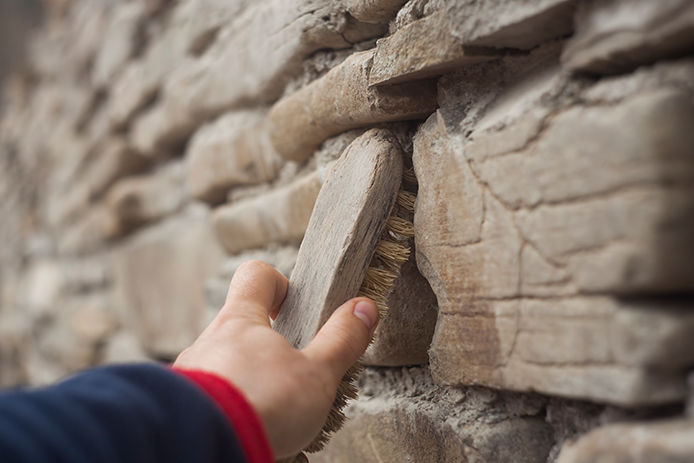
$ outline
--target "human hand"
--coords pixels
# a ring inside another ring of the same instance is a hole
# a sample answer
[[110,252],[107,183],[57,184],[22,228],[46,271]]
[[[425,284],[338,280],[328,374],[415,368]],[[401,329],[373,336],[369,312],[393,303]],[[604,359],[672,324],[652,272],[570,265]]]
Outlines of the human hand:
[[249,261],[240,266],[233,276],[224,305],[216,317],[193,344],[182,352],[174,363],[175,367],[204,370],[217,374],[229,380],[245,394],[263,421],[276,457],[281,458],[296,454],[313,440],[322,427],[335,397],[337,387],[347,369],[354,364],[367,348],[378,321],[378,311],[372,301],[362,297],[349,300],[337,309],[308,346],[302,350],[295,349],[279,334],[271,329],[270,318],[276,318],[287,291],[288,280],[268,264],[258,261]]

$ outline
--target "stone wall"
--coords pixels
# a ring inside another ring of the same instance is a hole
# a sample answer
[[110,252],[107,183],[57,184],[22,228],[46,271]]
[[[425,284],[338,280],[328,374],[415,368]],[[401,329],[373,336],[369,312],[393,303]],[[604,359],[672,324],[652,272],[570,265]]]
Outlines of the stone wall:
[[43,384],[92,365],[137,360],[169,361],[196,336],[222,303],[230,277],[243,260],[263,259],[289,275],[328,164],[369,127],[387,127],[397,136],[418,181],[413,254],[389,299],[391,309],[366,357],[360,398],[349,406],[350,422],[313,461],[624,462],[680,462],[694,459],[694,429],[687,378],[694,361],[694,201],[694,4],[686,0],[543,0],[534,2],[465,0],[178,0],[119,1],[73,0],[52,3],[28,48],[27,65],[4,83],[0,136],[0,385]]

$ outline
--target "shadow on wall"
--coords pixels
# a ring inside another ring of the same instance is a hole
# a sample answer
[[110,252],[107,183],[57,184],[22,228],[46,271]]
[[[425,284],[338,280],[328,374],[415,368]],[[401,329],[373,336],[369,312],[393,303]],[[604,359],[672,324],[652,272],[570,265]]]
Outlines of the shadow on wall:
[[26,43],[30,29],[38,24],[42,15],[43,5],[42,0],[0,0],[0,87],[4,80],[13,70],[22,66]]

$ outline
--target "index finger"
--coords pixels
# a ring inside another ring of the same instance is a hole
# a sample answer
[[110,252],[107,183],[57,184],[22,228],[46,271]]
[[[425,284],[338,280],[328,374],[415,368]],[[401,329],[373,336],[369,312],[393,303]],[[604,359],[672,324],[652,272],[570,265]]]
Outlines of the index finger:
[[258,260],[252,260],[244,263],[237,269],[232,278],[223,308],[220,312],[220,316],[237,317],[249,317],[260,321],[269,326],[268,316],[275,318],[286,295],[288,284],[288,279],[270,265]]

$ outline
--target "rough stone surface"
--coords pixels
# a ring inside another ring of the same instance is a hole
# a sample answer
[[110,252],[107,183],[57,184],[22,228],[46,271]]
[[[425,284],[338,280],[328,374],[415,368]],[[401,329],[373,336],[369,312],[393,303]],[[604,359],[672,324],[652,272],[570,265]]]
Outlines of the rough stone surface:
[[432,81],[408,83],[380,88],[368,86],[369,73],[372,66],[374,50],[354,54],[324,76],[276,103],[271,110],[269,118],[271,142],[280,154],[289,160],[302,161],[309,157],[319,145],[329,137],[353,128],[390,121],[418,119],[425,117],[435,109],[435,93]]
[[118,234],[119,227],[106,205],[102,203],[98,203],[82,213],[82,216],[72,223],[66,226],[63,232],[57,241],[56,246],[58,254],[65,256],[82,256],[98,251],[106,242],[110,238]]
[[[220,26],[234,16],[243,12],[249,2],[245,1],[223,2],[216,0],[186,0],[175,3],[168,24],[160,25],[160,33],[154,35],[149,45],[137,59],[132,61],[119,75],[111,90],[107,104],[108,119],[111,125],[118,128],[132,124],[132,118],[144,109],[155,103],[171,73],[189,64],[194,55],[202,52],[211,42]],[[159,127],[160,132],[166,128]]]
[[109,139],[94,150],[93,158],[89,160],[84,173],[85,182],[88,194],[90,198],[94,198],[98,197],[108,189],[113,183],[117,179],[136,173],[146,166],[146,160],[136,154],[127,144],[124,140],[118,138]]
[[[449,136],[447,126],[455,127],[456,120],[445,121],[446,110],[428,121],[420,139],[422,149],[448,153],[436,163],[441,174],[435,174],[430,165],[421,174],[425,188],[420,189],[418,205],[429,213],[420,217],[426,222],[437,223],[437,235],[422,232],[422,244],[449,243],[475,254],[484,249],[484,227],[494,227],[493,238],[505,241],[506,256],[498,255],[498,272],[478,278],[480,286],[472,291],[492,297],[507,297],[522,294],[537,296],[589,292],[649,293],[655,291],[689,290],[692,284],[686,264],[694,254],[687,237],[692,229],[691,212],[688,201],[693,173],[689,159],[694,141],[684,129],[694,117],[694,110],[676,73],[673,80],[639,85],[635,78],[633,93],[601,105],[598,97],[590,97],[591,103],[555,109],[546,108],[524,113],[529,104],[505,97],[523,92],[526,99],[543,98],[554,93],[551,70],[520,81],[477,116],[469,137]],[[448,188],[463,192],[458,208],[445,207],[446,227],[440,227],[428,204],[435,204]],[[426,182],[441,175],[451,183],[433,190],[426,187]],[[587,91],[585,95],[607,93],[608,81]],[[676,112],[679,116],[674,124],[661,124],[663,115]],[[597,164],[603,168],[588,175],[588,169]],[[414,159],[431,160],[425,151]],[[692,69],[688,62],[683,62],[680,71]],[[603,149],[609,152],[609,162],[604,161]],[[611,136],[628,126],[622,136]],[[569,232],[556,227],[568,224]]]
[[194,340],[202,329],[205,309],[204,296],[204,282],[215,273],[220,262],[222,253],[213,237],[208,215],[204,208],[191,206],[182,213],[135,235],[124,244],[121,252],[116,255],[116,279],[124,313],[125,326],[137,333],[140,342],[147,353],[158,358],[171,359]]
[[646,424],[634,423],[610,425],[596,429],[581,438],[575,443],[567,445],[561,452],[558,459],[558,463],[587,463],[591,462],[618,463],[644,463],[649,462],[672,463],[684,463],[690,461],[694,452],[694,442],[691,437],[694,432],[694,422],[690,420],[678,419],[657,421]]
[[[315,51],[325,48],[333,49],[348,48],[354,43],[379,34],[383,29],[379,26],[356,22],[348,16],[342,5],[325,0],[303,0],[297,4],[290,4],[282,0],[274,0],[255,3],[219,32],[217,40],[206,52],[187,66],[179,68],[169,79],[163,92],[160,112],[170,117],[175,114],[176,120],[152,135],[155,139],[154,145],[160,145],[165,140],[185,138],[192,130],[194,121],[211,117],[230,109],[251,103],[271,101],[280,95],[285,84],[301,71],[301,61]],[[249,77],[229,80],[227,71],[230,67],[242,70]]]
[[[527,298],[505,301],[482,300],[469,302],[459,309],[442,307],[445,313],[440,313],[430,352],[432,372],[437,382],[450,385],[475,384],[518,390],[531,390],[628,406],[664,403],[682,399],[686,392],[683,372],[690,360],[690,336],[692,319],[683,322],[680,316],[688,307],[677,306],[668,311],[657,305],[643,303],[627,305],[605,297],[540,300]],[[683,347],[666,353],[672,341]]]
[[246,249],[262,247],[271,243],[284,242],[300,242],[305,232],[317,196],[321,186],[321,180],[317,172],[296,180],[291,184],[266,194],[218,208],[214,215],[214,227],[217,237],[228,253],[233,254]]
[[571,70],[603,74],[622,72],[664,58],[690,53],[694,44],[694,5],[686,0],[670,0],[659,2],[653,2],[646,0],[631,1],[619,0],[584,2],[579,10],[576,23],[576,34],[568,43],[562,57],[563,64]]
[[222,27],[244,11],[250,5],[254,3],[250,0],[237,0],[233,1],[223,0],[187,0],[180,5],[176,13],[184,21],[184,27],[176,32],[183,35],[186,46],[186,51],[194,55],[198,55],[204,52],[214,41],[216,35]]
[[[444,10],[438,13],[416,21],[400,29],[390,36],[378,41],[369,76],[369,85],[390,84],[439,75],[461,66],[493,59],[496,55],[493,51],[470,48],[466,50],[459,41],[449,33],[444,23],[445,19]],[[407,53],[402,53],[403,49],[407,49]]]
[[184,202],[184,194],[183,183],[184,173],[183,164],[176,163],[167,166],[153,175],[146,175],[126,178],[119,181],[109,190],[106,200],[115,225],[117,234],[126,232],[147,222],[153,221],[172,213],[178,210]]
[[347,9],[351,15],[360,21],[371,23],[383,23],[388,21],[395,15],[398,10],[407,0],[347,0]]
[[267,138],[267,129],[265,121],[266,112],[248,111],[240,111],[227,114],[216,121],[201,128],[196,132],[186,151],[186,186],[192,196],[213,203],[223,199],[230,188],[240,185],[250,185],[273,180],[277,175],[282,164],[282,158],[277,154]]
[[142,348],[139,340],[135,334],[131,331],[121,330],[109,337],[102,350],[100,359],[100,363],[107,365],[124,363],[141,362],[149,361],[150,359],[147,354]]
[[[370,364],[359,383],[361,398],[350,407],[352,419],[315,461],[527,461],[554,462],[693,461],[691,420],[694,415],[692,235],[694,228],[693,106],[694,78],[692,5],[684,0],[407,0],[127,0],[0,1],[0,312],[0,386],[48,384],[90,366],[131,361],[171,361],[219,311],[236,268],[247,259],[265,260],[290,277],[321,180],[354,139],[370,129],[391,130],[402,148],[405,168],[414,166],[420,185],[416,203],[415,248],[389,300],[390,309],[363,361]],[[30,32],[11,11],[44,4],[41,22]],[[409,172],[404,183],[414,192],[414,179]]]
[[425,278],[419,272],[414,258],[415,254],[413,249],[410,260],[404,264],[394,289],[387,302],[389,310],[386,316],[380,321],[372,343],[360,361],[365,365],[380,366],[399,366],[420,365],[428,363],[428,350],[430,346],[437,315],[437,305],[436,298]]
[[108,122],[112,127],[120,129],[124,127],[130,123],[130,118],[139,110],[155,99],[157,94],[157,80],[147,70],[145,64],[141,61],[136,61],[128,64],[112,87],[107,105]]
[[450,461],[481,462],[496,461],[545,462],[552,443],[551,429],[539,415],[542,402],[529,400],[519,407],[503,395],[486,390],[467,389],[463,391],[437,388],[424,369],[403,369],[380,372],[367,370],[361,382],[362,397],[346,409],[350,420],[335,436],[323,451],[311,457],[311,461],[323,462],[382,461]]
[[135,51],[138,44],[139,34],[144,13],[144,5],[139,2],[130,2],[116,5],[106,30],[103,43],[96,57],[92,74],[92,82],[96,87],[105,87]]
[[[685,301],[672,313],[647,300],[624,300],[593,296],[597,293],[634,295],[689,290],[691,283],[686,262],[691,261],[692,248],[688,243],[693,224],[687,198],[691,196],[690,141],[684,125],[691,125],[692,105],[675,72],[668,80],[634,78],[638,90],[604,106],[598,101],[584,105],[567,105],[556,95],[553,103],[526,112],[531,102],[562,91],[561,78],[550,67],[541,67],[497,96],[479,112],[471,108],[462,122],[446,105],[424,125],[415,138],[414,162],[420,184],[415,221],[418,265],[436,292],[439,304],[439,318],[431,352],[433,377],[446,384],[482,384],[522,390],[533,390],[629,405],[682,399],[684,359],[665,355],[654,362],[670,333],[644,344],[644,357],[621,358],[616,353],[634,348],[628,339],[647,326],[676,323],[690,305]],[[628,319],[625,333],[602,345],[594,338],[602,327],[609,334],[619,319]],[[679,113],[675,124],[661,124],[664,114]],[[521,334],[526,329],[533,333],[546,332],[552,339]],[[463,97],[465,89],[447,89],[445,94]],[[564,317],[574,320],[567,331],[560,330]],[[469,127],[464,136],[457,131],[459,126]],[[584,170],[600,164],[599,172]],[[687,343],[686,328],[679,341]],[[629,127],[628,133],[617,135],[623,127]]]
[[458,2],[448,2],[443,9],[449,25],[450,32],[464,44],[487,47],[530,49],[548,40],[569,35],[573,29],[573,19],[576,0],[544,0],[531,2],[498,0],[466,0]]

